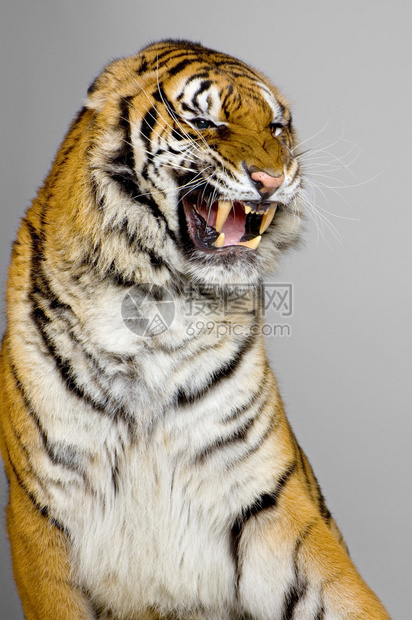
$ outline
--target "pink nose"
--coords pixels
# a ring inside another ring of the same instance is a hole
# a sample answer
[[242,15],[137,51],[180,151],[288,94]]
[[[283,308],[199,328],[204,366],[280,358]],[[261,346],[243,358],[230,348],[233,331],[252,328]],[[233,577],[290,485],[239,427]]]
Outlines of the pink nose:
[[270,175],[263,171],[256,171],[251,174],[251,179],[262,184],[262,187],[258,189],[262,193],[267,193],[272,192],[276,189],[284,182],[285,176],[283,173],[279,176],[275,177]]

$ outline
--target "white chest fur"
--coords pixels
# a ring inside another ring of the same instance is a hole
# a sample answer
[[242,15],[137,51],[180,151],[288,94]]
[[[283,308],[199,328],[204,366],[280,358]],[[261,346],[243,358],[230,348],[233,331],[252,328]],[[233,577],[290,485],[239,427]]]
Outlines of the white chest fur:
[[[249,408],[250,395],[262,381],[266,361],[256,340],[236,368],[236,375],[214,382],[220,370],[243,346],[252,319],[248,314],[237,317],[240,336],[234,338],[224,329],[218,339],[215,334],[185,335],[185,328],[193,320],[177,308],[177,319],[162,338],[145,341],[130,332],[120,314],[121,300],[98,295],[99,303],[79,310],[82,348],[62,331],[59,335],[59,345],[71,362],[79,383],[101,399],[108,393],[112,399],[106,411],[96,410],[91,404],[64,390],[59,376],[43,369],[53,361],[42,358],[42,365],[28,362],[33,380],[33,402],[51,443],[64,441],[78,458],[73,469],[61,467],[61,462],[47,465],[49,494],[46,500],[52,514],[70,533],[75,580],[97,601],[124,615],[149,607],[180,610],[208,609],[208,617],[225,618],[234,604],[235,564],[231,548],[231,528],[242,507],[253,500],[267,480],[268,489],[276,472],[266,471],[265,457],[253,452],[268,424],[267,416],[262,416],[253,423],[246,441],[230,441],[231,436],[251,420],[260,406],[258,400]],[[201,397],[181,405],[176,399],[176,393],[195,393],[208,385]],[[99,374],[85,351],[92,351],[99,360]],[[253,456],[243,463],[242,456],[251,448]]]
[[116,485],[102,483],[105,488],[100,498],[86,494],[82,497],[82,517],[72,524],[75,563],[79,581],[100,601],[125,612],[154,605],[169,609],[194,609],[200,604],[208,608],[229,607],[233,597],[234,564],[230,551],[230,507],[216,493],[217,485],[191,468],[186,464],[177,464],[164,442],[152,436],[150,445],[135,447],[119,455],[116,465]]

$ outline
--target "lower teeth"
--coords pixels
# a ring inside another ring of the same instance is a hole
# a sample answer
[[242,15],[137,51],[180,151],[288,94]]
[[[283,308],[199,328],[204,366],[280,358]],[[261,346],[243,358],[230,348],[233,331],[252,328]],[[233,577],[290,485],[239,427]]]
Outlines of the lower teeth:
[[260,235],[248,241],[244,242],[238,242],[237,246],[238,245],[252,249],[257,249],[257,248],[259,245],[262,237]]
[[215,247],[219,248],[224,246],[225,236],[225,234],[224,233],[220,233],[214,244]]

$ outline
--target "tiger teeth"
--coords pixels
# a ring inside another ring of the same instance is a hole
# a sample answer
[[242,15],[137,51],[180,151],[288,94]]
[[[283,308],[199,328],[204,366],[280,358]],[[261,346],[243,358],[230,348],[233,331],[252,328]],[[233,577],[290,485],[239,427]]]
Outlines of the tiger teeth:
[[252,249],[257,249],[257,247],[258,247],[262,237],[260,235],[248,241],[244,242],[238,242],[237,246],[238,245],[243,246]]
[[216,221],[215,226],[216,232],[220,232],[223,227],[232,208],[232,202],[226,201],[219,201],[218,203]]
[[216,240],[214,244],[215,247],[219,248],[224,246],[225,237],[225,233],[221,233]]
[[252,208],[250,206],[246,205],[244,205],[244,210],[246,214],[246,215],[250,213],[252,210]]
[[270,207],[268,211],[264,214],[262,218],[260,227],[259,232],[260,235],[264,233],[267,229],[272,221],[276,211],[277,205]]

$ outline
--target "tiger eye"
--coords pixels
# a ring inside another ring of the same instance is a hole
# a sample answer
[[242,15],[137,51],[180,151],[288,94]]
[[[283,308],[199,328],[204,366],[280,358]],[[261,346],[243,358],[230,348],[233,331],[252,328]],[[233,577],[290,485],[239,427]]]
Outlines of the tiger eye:
[[217,126],[211,121],[206,119],[198,118],[196,119],[192,119],[191,122],[197,129],[205,129],[214,128]]

